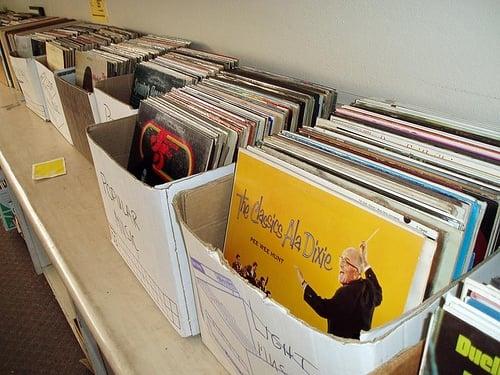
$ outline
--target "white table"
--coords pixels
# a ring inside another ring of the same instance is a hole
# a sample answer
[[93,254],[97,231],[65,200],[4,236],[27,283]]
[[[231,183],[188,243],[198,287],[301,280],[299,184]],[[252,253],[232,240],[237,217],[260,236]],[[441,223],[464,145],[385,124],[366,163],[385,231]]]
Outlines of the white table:
[[[181,338],[162,315],[110,242],[109,232],[93,166],[69,144],[63,138],[52,125],[41,120],[19,100],[22,96],[16,91],[0,85],[0,165],[34,232],[43,246],[52,265],[45,268],[44,272],[69,322],[74,314],[74,305],[81,315],[110,367],[116,374],[222,374],[226,372],[201,341],[200,337]],[[32,164],[64,156],[68,174],[59,177],[38,181],[32,181]]]

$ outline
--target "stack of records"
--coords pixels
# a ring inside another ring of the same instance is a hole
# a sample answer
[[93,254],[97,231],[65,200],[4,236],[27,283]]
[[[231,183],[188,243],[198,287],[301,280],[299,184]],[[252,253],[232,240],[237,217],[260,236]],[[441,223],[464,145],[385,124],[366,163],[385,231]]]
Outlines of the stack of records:
[[463,286],[460,299],[447,294],[445,303],[442,309],[438,309],[432,317],[424,351],[420,374],[498,374],[500,370],[500,290],[492,285],[484,285],[467,278]]
[[181,46],[190,45],[189,41],[177,38],[149,35],[136,39],[132,39],[116,44],[105,45],[87,52],[80,52],[76,54],[76,83],[89,91],[93,91],[93,87],[96,82],[111,77],[121,75],[134,73],[136,66],[142,62],[146,62],[167,52],[175,49]]
[[491,144],[500,143],[500,132],[489,129],[484,125],[479,125],[466,124],[462,122],[444,117],[442,114],[436,114],[420,108],[410,108],[391,101],[384,101],[365,98],[363,99],[357,99],[353,104],[354,107],[362,108],[398,119],[406,120],[412,123],[421,125],[439,130],[443,130],[449,133],[464,136],[468,138]]
[[[402,120],[400,110],[397,118],[359,108],[354,106],[339,107],[330,120],[318,118],[316,126],[302,126],[297,133],[286,131],[264,139],[258,147],[250,147],[238,156],[237,166],[226,240],[225,257],[240,274],[259,288],[265,280],[264,290],[298,317],[318,328],[343,337],[359,338],[362,331],[372,330],[360,336],[366,339],[377,334],[385,324],[418,305],[424,298],[441,290],[499,247],[500,150],[498,146],[499,134],[487,131],[475,132],[473,127],[433,116],[433,123],[441,125],[431,127]],[[334,297],[351,284],[342,281],[349,269],[356,275],[356,279],[384,295],[388,302],[375,303],[380,296],[376,293],[361,298],[371,302],[359,310],[346,306],[345,310],[354,309],[348,315],[360,318],[355,332],[335,307],[341,299]],[[304,292],[289,292],[296,278],[304,281]],[[362,254],[368,248],[371,271],[367,275]],[[412,240],[406,243],[395,228],[411,235]],[[374,221],[365,217],[367,212],[380,218]],[[333,261],[338,255],[341,261],[338,265]],[[334,277],[338,273],[339,279],[335,287]],[[419,112],[422,119],[431,117]],[[333,196],[342,197],[340,204]]]
[[314,125],[316,118],[327,118],[332,112],[336,104],[336,92],[330,88],[314,83],[258,70],[254,68],[246,67],[234,69],[223,78],[228,82],[235,83],[243,87],[247,87],[275,98],[280,98],[285,101],[298,104],[298,112],[296,116],[292,116],[290,124],[285,130],[293,131],[302,126]]
[[223,93],[238,97],[269,108],[278,113],[275,117],[276,121],[272,124],[273,130],[269,133],[274,133],[284,130],[295,131],[300,127],[314,125],[316,117],[327,117],[333,110],[336,100],[336,92],[331,88],[292,78],[261,71],[247,67],[241,67],[227,72],[223,72],[216,77],[205,81],[206,85]]
[[77,62],[76,51],[88,51],[101,46],[109,45],[112,43],[119,43],[138,36],[136,32],[131,31],[114,27],[107,26],[101,27],[92,32],[66,37],[60,37],[51,41],[46,41],[46,47],[47,61],[48,65],[51,70],[56,70],[68,68],[75,66]]
[[73,38],[83,34],[87,34],[95,32],[105,26],[101,25],[71,21],[64,24],[54,25],[16,34],[15,38],[17,54],[21,57],[31,57],[45,55],[47,52],[46,43],[54,41],[58,39]]
[[[482,129],[440,116],[427,114],[421,111],[399,106],[389,105],[372,100],[358,100],[351,106],[339,107],[329,121],[321,121],[317,129],[307,129],[311,133],[321,133],[321,137],[331,145],[348,152],[392,168],[397,172],[419,181],[419,185],[431,187],[433,191],[441,190],[449,197],[460,195],[460,200],[467,205],[469,213],[463,220],[459,220],[462,233],[458,239],[458,245],[442,253],[436,272],[444,277],[438,279],[431,290],[436,291],[472,268],[499,247],[500,205],[500,133]],[[453,215],[454,222],[458,219],[457,215]]]
[[[202,69],[203,64],[208,68],[207,63],[193,63],[192,59],[184,60],[174,54],[167,54],[162,60],[169,63],[172,68],[160,67],[172,71],[154,78],[151,73],[148,99],[140,101],[139,118],[130,156],[129,169],[136,177],[149,184],[154,185],[173,180],[229,164],[235,160],[238,147],[252,146],[262,142],[265,136],[274,134],[287,127],[294,115],[297,123],[301,101],[288,101],[284,98],[300,97],[309,99],[313,102],[308,104],[313,108],[325,109],[326,103],[334,103],[336,94],[334,89],[322,88],[316,97],[304,94],[320,86],[281,76],[273,76],[275,80],[283,80],[285,86],[291,82],[295,84],[296,91],[280,86],[268,84],[274,91],[264,89],[256,90],[227,82],[218,76],[205,79],[195,85],[187,85],[198,80],[193,71]],[[151,92],[166,83],[172,88],[183,86],[164,95],[154,97]],[[188,71],[187,64],[183,74],[173,69],[190,62]],[[136,72],[143,66],[153,65],[159,58],[140,65]],[[280,96],[280,89],[287,93]],[[139,87],[136,81],[135,90]]]
[[121,43],[126,45],[127,44],[133,47],[137,48],[142,47],[157,50],[159,56],[167,52],[178,48],[190,46],[191,41],[184,39],[176,37],[166,36],[161,36],[149,34],[136,39],[132,39],[127,42]]
[[140,37],[140,33],[126,29],[120,28],[113,26],[106,26],[106,27],[99,29],[98,33],[101,35],[106,37],[111,40],[111,43],[120,43],[132,39]]
[[170,37],[164,37],[151,35],[147,35],[136,39],[132,39],[118,44],[114,44],[107,46],[103,46],[99,49],[105,51],[133,60],[136,64],[143,61],[147,61],[156,57],[162,55],[183,45],[189,44],[190,42],[186,40],[175,39]]
[[138,178],[152,186],[202,172],[232,163],[238,146],[243,146],[255,137],[257,122],[255,118],[241,110],[239,116],[237,107],[232,111],[225,110],[199,98],[194,86],[173,91],[164,96],[152,97],[142,101],[139,110],[138,121],[130,155],[129,170]]
[[169,92],[171,89],[181,87],[198,82],[207,77],[214,76],[224,69],[224,65],[193,57],[175,52],[170,52],[149,62],[141,63],[135,71],[134,78],[134,83],[131,98],[131,104],[134,108],[138,108],[141,100],[151,96],[157,96]]
[[25,22],[29,22],[29,19],[36,17],[37,15],[30,13],[21,13],[10,11],[1,11],[0,14],[0,27],[6,26],[15,25]]
[[238,66],[239,59],[234,57],[209,52],[187,48],[179,48],[176,52],[184,55],[189,56],[210,62],[220,65],[223,65],[225,70],[232,69]]
[[57,17],[33,17],[21,20],[17,22],[0,27],[0,34],[1,50],[0,54],[3,70],[0,70],[0,81],[12,87],[20,88],[19,84],[14,74],[14,68],[13,64],[9,58],[9,56],[18,57],[26,57],[17,54],[17,47],[16,36],[20,34],[29,33],[36,29],[51,27],[55,25],[67,24],[73,21],[69,19]]

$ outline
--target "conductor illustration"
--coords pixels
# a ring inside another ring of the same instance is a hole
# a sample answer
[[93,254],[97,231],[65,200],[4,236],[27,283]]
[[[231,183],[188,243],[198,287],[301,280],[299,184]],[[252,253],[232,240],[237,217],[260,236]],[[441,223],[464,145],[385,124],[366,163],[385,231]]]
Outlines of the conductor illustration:
[[[382,301],[382,289],[367,259],[367,242],[362,242],[359,248],[350,247],[344,250],[340,258],[340,268],[338,279],[342,285],[331,298],[326,299],[319,297],[306,281],[300,269],[296,266],[297,277],[304,290],[304,299],[316,313],[328,321],[328,332],[337,336],[346,338],[359,339],[361,330],[370,330],[375,307],[380,305]],[[364,272],[365,278],[361,277]]]

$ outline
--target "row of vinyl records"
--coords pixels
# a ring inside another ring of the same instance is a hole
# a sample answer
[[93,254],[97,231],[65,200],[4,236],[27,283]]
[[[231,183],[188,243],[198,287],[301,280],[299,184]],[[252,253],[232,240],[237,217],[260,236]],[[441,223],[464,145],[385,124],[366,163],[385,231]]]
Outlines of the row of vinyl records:
[[[151,185],[174,180],[232,163],[236,158],[238,147],[244,147],[262,142],[265,136],[278,133],[283,130],[295,131],[302,125],[313,125],[317,116],[326,117],[333,110],[336,99],[335,90],[319,85],[246,67],[242,67],[219,73],[196,84],[173,90],[164,95],[150,97],[140,102],[137,129],[130,154],[129,169],[137,177]],[[139,80],[141,86],[152,85],[150,78],[143,79],[143,71],[138,67],[132,93],[133,98],[137,96],[136,88]],[[166,72],[161,78],[165,81],[171,81],[167,76]],[[157,89],[164,86],[157,84]],[[180,86],[185,86],[181,80]]]
[[[169,62],[159,57],[170,51],[176,50],[183,55],[184,68],[188,68],[188,72],[203,77],[215,70],[219,71],[225,68],[233,68],[238,65],[238,60],[232,57],[213,54],[185,49],[192,43],[182,38],[152,35],[142,35],[134,31],[118,27],[61,19],[61,23],[51,24],[13,33],[9,47],[18,57],[27,58],[45,55],[47,67],[53,71],[76,67],[76,84],[91,92],[96,81],[119,75],[134,73],[137,64],[144,63],[141,67],[155,64],[157,71],[161,63],[165,70],[175,64],[174,57],[180,59],[178,55],[169,55]],[[199,72],[198,69],[206,69],[208,64],[209,72]],[[154,62],[148,63],[153,58]],[[190,56],[195,60],[189,60]]]
[[55,72],[74,67],[76,74],[76,84],[88,91],[92,92],[96,82],[112,77],[136,72],[136,83],[131,101],[133,106],[137,109],[140,100],[148,96],[167,92],[173,87],[179,87],[194,83],[208,76],[212,76],[224,69],[232,69],[238,65],[238,58],[185,48],[190,46],[191,42],[182,38],[153,35],[143,35],[131,30],[110,26],[60,19],[60,23],[9,33],[10,48],[16,57],[29,58],[45,55],[46,67]]
[[[189,46],[192,42],[180,38],[150,35],[143,35],[135,31],[118,27],[91,23],[56,17],[35,17],[24,19],[20,21],[8,21],[19,14],[7,13],[5,22],[0,28],[2,46],[3,52],[2,61],[6,76],[13,76],[8,60],[9,55],[24,58],[30,58],[45,56],[47,67],[53,71],[76,67],[78,73],[78,84],[82,86],[83,75],[86,68],[85,64],[90,61],[99,72],[94,73],[92,81],[123,74],[133,73],[137,64],[163,54],[176,48]],[[15,76],[10,79],[15,81]]]
[[[7,22],[0,27],[0,37],[2,52],[2,60],[3,72],[7,79],[6,83],[10,86],[17,86],[17,80],[14,74],[13,68],[9,60],[9,56],[13,56],[25,58],[30,58],[47,55],[47,44],[59,37],[61,40],[69,38],[77,39],[80,34],[92,35],[92,40],[97,40],[101,43],[105,44],[109,44],[115,41],[122,41],[131,37],[137,37],[137,33],[132,34],[123,29],[74,21],[70,19],[57,17],[31,17],[18,22]],[[53,54],[56,49],[48,48],[51,51],[50,62],[51,69],[55,70],[64,68],[64,61],[62,67],[58,62],[60,58],[58,54]],[[69,62],[69,56],[65,56],[64,60]],[[80,43],[82,50],[86,46]]]
[[[249,68],[239,68],[141,102],[128,168],[137,177],[153,186],[237,161],[224,253],[225,257],[235,270],[297,316],[320,330],[344,337],[359,338],[360,333],[381,326],[420,304],[423,299],[445,287],[499,247],[500,200],[499,134],[474,128],[452,120],[381,101],[362,99],[340,107],[327,119],[331,107],[320,104],[333,103],[334,91],[320,86]],[[286,113],[291,117],[281,122],[271,113],[289,104]],[[323,93],[301,103],[310,93]],[[310,112],[322,115],[312,122]],[[279,89],[279,81],[288,87]],[[296,123],[290,119],[297,114]],[[248,85],[249,74],[253,85]]]
[[459,298],[447,294],[444,305],[433,314],[429,328],[420,369],[420,374],[449,374],[453,373],[474,374],[500,374],[500,368],[500,301],[499,278],[492,280],[491,284],[482,284],[470,279],[465,279]]
[[[54,71],[74,67],[79,71],[83,71],[82,65],[88,60],[101,61],[101,65],[108,65],[113,68],[105,77],[125,74],[133,72],[136,64],[158,56],[176,48],[189,46],[191,42],[187,40],[172,37],[149,35],[143,35],[131,30],[110,26],[72,21],[67,23],[53,25],[18,33],[14,36],[16,52],[19,57],[32,57],[46,55],[48,68]],[[95,81],[100,77],[96,74]]]
[[15,12],[6,10],[4,11],[0,11],[0,27],[2,26],[6,26],[18,24],[25,22],[29,22],[30,19],[36,17],[36,14],[30,13]]

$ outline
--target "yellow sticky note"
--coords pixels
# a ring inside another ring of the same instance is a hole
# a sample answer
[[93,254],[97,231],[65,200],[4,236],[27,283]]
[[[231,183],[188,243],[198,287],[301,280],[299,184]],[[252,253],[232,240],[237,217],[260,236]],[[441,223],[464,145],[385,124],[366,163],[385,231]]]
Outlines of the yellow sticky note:
[[93,21],[96,22],[103,24],[106,24],[108,21],[106,6],[106,4],[105,0],[89,0],[90,10],[91,16]]
[[55,177],[66,174],[66,169],[65,162],[64,158],[60,158],[51,160],[39,163],[33,164],[32,167],[32,176],[33,180],[37,180]]

